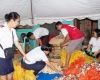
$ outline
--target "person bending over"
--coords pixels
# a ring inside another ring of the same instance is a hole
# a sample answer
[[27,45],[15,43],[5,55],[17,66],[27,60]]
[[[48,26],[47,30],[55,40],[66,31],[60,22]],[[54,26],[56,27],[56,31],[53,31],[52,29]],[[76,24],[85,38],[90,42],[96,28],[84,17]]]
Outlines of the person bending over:
[[46,64],[54,71],[58,71],[55,67],[55,66],[50,63],[47,57],[47,55],[51,52],[52,48],[50,44],[46,44],[46,45],[39,46],[33,49],[29,52],[26,54],[26,56],[29,61],[22,59],[21,64],[24,69],[30,70],[34,70],[34,74],[37,75],[39,72],[40,71],[46,66]]
[[71,25],[63,24],[62,23],[58,21],[56,24],[56,29],[62,32],[62,33],[64,37],[64,41],[60,44],[61,48],[65,46],[68,41],[70,43],[68,43],[66,48],[67,54],[66,59],[65,63],[66,61],[64,68],[67,68],[68,66],[70,57],[72,52],[76,49],[80,49],[82,47],[82,43],[84,39],[84,36],[82,32],[76,27]]
[[27,33],[27,37],[32,40],[36,40],[38,45],[43,45],[48,44],[49,39],[48,34],[49,36],[49,32],[48,29],[41,27],[39,28],[38,28],[33,32],[29,32]]

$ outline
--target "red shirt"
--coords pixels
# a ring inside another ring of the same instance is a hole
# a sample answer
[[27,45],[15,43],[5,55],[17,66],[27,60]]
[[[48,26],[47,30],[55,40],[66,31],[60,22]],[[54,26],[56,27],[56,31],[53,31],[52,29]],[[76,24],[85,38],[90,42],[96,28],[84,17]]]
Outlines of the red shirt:
[[83,32],[81,32],[77,27],[73,27],[69,26],[71,25],[63,24],[61,29],[66,29],[68,32],[68,34],[71,40],[74,40],[82,38],[84,36]]

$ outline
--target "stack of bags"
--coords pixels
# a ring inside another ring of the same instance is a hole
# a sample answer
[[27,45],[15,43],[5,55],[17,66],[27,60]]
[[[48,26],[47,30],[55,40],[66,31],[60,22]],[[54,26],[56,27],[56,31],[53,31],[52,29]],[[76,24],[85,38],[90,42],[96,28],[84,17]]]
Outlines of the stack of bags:
[[36,80],[35,75],[34,76],[33,71],[29,70],[26,70],[22,68],[20,62],[16,60],[15,59],[13,63],[14,65],[14,70],[15,68],[14,75],[13,76],[14,80]]
[[[69,63],[69,67],[71,63],[75,61],[79,56],[80,58],[80,56],[85,58],[85,63],[89,64],[93,62],[95,60],[93,58],[87,55],[83,52],[78,50],[75,50],[71,55],[71,57]],[[67,55],[66,50],[67,49],[63,48],[60,53],[60,58],[61,56],[60,63],[61,66],[65,65],[66,55]]]
[[[68,69],[64,70],[64,75],[63,79],[66,80],[100,80],[100,64],[96,62],[89,64],[84,64],[82,65],[81,63],[80,67],[76,65],[75,67],[74,65],[74,68],[69,67]],[[59,80],[59,79],[58,78],[58,80]]]
[[83,52],[78,50],[74,51],[71,55],[71,57],[69,63],[69,67],[70,65],[70,64],[80,57],[83,57],[85,59],[85,63],[89,64],[93,62],[95,60],[93,58],[87,55]]
[[100,63],[94,61],[94,59],[90,57],[85,54],[83,54],[85,53],[81,51],[77,51],[77,50],[73,52],[70,59],[69,68],[64,70],[63,71],[63,76],[57,79],[54,80],[100,80],[100,76],[99,78],[100,74]]
[[56,62],[60,64],[60,53],[61,51],[60,44],[63,40],[63,37],[60,35],[59,35],[55,37],[50,40],[49,43],[53,45],[53,48],[51,53],[50,54],[50,60]]
[[[50,67],[46,65],[42,71],[40,72],[52,74],[56,73],[58,72],[53,71]],[[59,64],[57,63],[51,62],[51,64],[55,66],[57,70],[61,71],[61,68]]]

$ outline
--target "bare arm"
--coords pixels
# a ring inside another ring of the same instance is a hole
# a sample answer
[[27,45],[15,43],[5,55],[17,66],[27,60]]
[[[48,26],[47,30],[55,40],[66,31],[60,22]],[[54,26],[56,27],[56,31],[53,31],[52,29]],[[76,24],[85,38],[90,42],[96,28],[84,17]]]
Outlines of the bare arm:
[[67,35],[64,39],[64,41],[59,45],[62,47],[67,45],[67,44],[70,40],[69,36]]
[[15,43],[15,45],[21,53],[24,57],[25,55],[25,53],[22,48],[19,42],[17,41],[13,42]]
[[87,51],[89,51],[92,46],[92,45],[89,44],[87,48]]
[[46,64],[54,71],[58,72],[58,70],[56,68],[51,62],[47,61],[46,60]]

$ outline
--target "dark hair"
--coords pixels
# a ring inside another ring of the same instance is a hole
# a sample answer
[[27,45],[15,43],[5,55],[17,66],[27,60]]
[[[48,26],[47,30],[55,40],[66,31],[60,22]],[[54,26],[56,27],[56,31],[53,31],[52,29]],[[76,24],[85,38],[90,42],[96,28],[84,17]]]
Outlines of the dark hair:
[[20,38],[21,42],[24,42],[24,38],[26,37],[26,33],[21,33]]
[[56,21],[55,28],[55,29],[59,31],[57,28],[57,26],[61,25],[63,23],[59,21],[57,23]]
[[62,24],[62,22],[58,21],[55,25],[57,26]]
[[96,32],[98,38],[99,36],[100,38],[100,29],[95,29],[94,32]]
[[16,12],[10,12],[10,13],[5,15],[5,19],[8,23],[12,18],[14,21],[20,17],[20,15]]
[[52,45],[48,44],[44,45],[42,45],[41,48],[42,51],[47,51],[51,52],[52,50]]
[[29,37],[33,35],[33,33],[32,32],[28,32],[27,34],[27,38],[31,38]]

